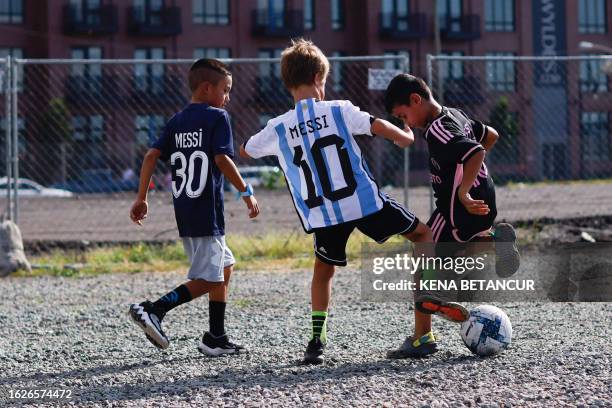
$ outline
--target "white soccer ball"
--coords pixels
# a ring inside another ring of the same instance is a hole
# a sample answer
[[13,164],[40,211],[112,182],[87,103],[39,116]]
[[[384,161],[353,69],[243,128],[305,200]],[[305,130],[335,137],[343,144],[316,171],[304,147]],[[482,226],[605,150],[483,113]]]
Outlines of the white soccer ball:
[[495,306],[489,305],[480,305],[470,311],[470,315],[469,319],[462,323],[460,329],[461,338],[469,350],[480,356],[490,356],[498,353],[507,348],[511,342],[512,332],[511,322],[505,312]]

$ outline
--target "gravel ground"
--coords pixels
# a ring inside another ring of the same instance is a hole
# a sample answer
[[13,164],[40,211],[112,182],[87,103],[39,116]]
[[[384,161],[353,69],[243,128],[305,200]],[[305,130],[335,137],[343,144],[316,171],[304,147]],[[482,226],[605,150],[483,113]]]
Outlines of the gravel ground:
[[[25,240],[63,240],[118,241],[172,239],[178,237],[170,193],[157,192],[150,197],[150,215],[143,228],[136,228],[128,219],[129,209],[134,198],[134,194],[100,195],[85,195],[72,199],[20,199],[20,214],[19,225]],[[496,188],[499,221],[504,220],[511,222],[552,218],[556,220],[612,215],[612,182],[588,183],[569,184],[539,184]],[[249,220],[243,202],[234,200],[231,194],[226,195],[226,220],[228,234],[244,233],[253,234],[298,230],[302,228],[295,212],[294,206],[287,191],[283,189],[278,191],[257,190],[256,195],[262,212],[256,220]],[[425,222],[429,215],[429,189],[424,187],[409,188],[409,208]],[[403,203],[403,190],[392,190],[389,194]],[[0,208],[4,205],[0,196]]]
[[459,406],[612,406],[612,381],[610,370],[612,359],[612,303],[529,303],[500,305],[510,317],[515,331],[512,346],[498,357],[484,359],[473,356],[461,343],[457,326],[438,319],[435,324],[442,351],[424,360],[389,361],[384,358],[385,349],[398,346],[413,321],[407,305],[398,303],[365,303],[360,300],[359,272],[347,268],[337,274],[329,331],[331,339],[326,365],[318,367],[297,366],[309,332],[309,271],[278,273],[239,272],[235,273],[227,324],[232,338],[250,349],[246,355],[209,359],[196,352],[196,342],[207,325],[207,302],[201,298],[170,313],[164,323],[166,332],[172,337],[171,347],[163,353],[152,347],[125,314],[129,302],[160,296],[183,280],[183,273],[144,273],[129,275],[117,274],[83,278],[8,278],[0,281],[0,322],[5,331],[0,338],[0,407],[6,404],[7,391],[22,389],[70,389],[73,393],[71,404],[81,406],[184,406],[195,404],[222,406]]

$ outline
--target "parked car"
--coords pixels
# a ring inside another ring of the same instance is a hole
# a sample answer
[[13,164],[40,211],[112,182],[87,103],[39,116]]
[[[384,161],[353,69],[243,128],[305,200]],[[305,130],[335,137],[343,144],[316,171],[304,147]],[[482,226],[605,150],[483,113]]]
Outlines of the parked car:
[[[246,183],[250,183],[254,187],[267,187],[276,188],[273,182],[275,180],[283,177],[279,167],[275,166],[239,166],[238,170]],[[235,188],[225,179],[225,191],[236,191]]]
[[[64,189],[44,187],[44,186],[32,180],[24,178],[19,178],[17,183],[18,191],[18,197],[72,197],[73,193]],[[7,197],[8,181],[6,177],[2,177],[0,180],[0,197]]]
[[131,180],[127,181],[114,178],[110,169],[101,169],[97,170],[88,170],[84,171],[79,179],[69,181],[65,183],[57,183],[52,185],[52,187],[68,190],[77,193],[103,193],[127,191],[137,191],[138,185],[138,180]]

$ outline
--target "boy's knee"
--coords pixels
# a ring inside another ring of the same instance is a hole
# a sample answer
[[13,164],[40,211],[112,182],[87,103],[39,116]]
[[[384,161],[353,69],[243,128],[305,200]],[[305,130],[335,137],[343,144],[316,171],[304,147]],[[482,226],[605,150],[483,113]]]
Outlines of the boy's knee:
[[406,238],[413,242],[429,242],[433,241],[433,236],[431,230],[427,225],[420,222],[415,230],[409,233],[402,235]]

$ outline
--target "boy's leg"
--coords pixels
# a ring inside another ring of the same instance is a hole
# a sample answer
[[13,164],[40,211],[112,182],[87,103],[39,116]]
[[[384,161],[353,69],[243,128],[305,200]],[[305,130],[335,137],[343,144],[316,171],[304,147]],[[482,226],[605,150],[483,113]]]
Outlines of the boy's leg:
[[188,274],[189,282],[179,286],[154,302],[146,301],[139,304],[132,304],[128,312],[134,322],[143,329],[147,337],[156,347],[163,349],[169,347],[169,339],[162,330],[161,323],[166,313],[180,305],[190,301],[222,285],[223,281],[222,265],[225,254],[225,244],[224,237],[184,237],[183,242],[184,248],[191,264]]
[[314,230],[314,250],[316,255],[313,276],[311,284],[311,305],[312,309],[311,316],[312,334],[304,354],[303,363],[308,364],[319,364],[323,362],[323,351],[327,341],[327,323],[328,311],[331,297],[332,281],[336,266],[346,266],[347,262],[345,250],[348,239],[355,226],[352,222]]
[[229,285],[235,262],[233,255],[230,249],[226,246],[224,250],[224,267],[223,272],[224,282],[209,293],[209,331],[204,334],[198,348],[201,353],[210,356],[217,356],[225,354],[233,354],[238,353],[245,348],[241,346],[230,342],[229,338],[225,332],[225,314],[229,289]]

